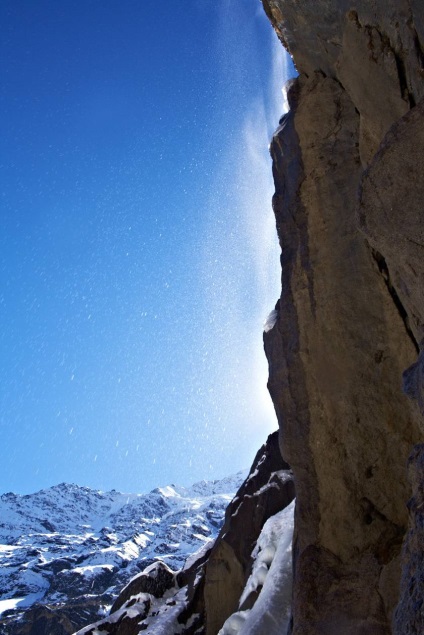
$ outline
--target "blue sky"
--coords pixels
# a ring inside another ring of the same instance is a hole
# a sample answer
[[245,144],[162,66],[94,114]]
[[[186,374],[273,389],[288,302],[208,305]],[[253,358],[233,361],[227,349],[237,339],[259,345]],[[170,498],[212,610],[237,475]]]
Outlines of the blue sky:
[[273,191],[267,145],[284,107],[281,88],[293,69],[266,20],[259,0],[124,0],[3,0],[0,4],[2,94],[0,98],[1,153],[0,276],[0,491],[27,493],[65,480],[97,488],[139,492],[170,482],[186,484],[205,478],[218,478],[248,466],[260,444],[277,425],[266,389],[266,363],[262,348],[262,324],[279,295],[279,254],[270,202]]

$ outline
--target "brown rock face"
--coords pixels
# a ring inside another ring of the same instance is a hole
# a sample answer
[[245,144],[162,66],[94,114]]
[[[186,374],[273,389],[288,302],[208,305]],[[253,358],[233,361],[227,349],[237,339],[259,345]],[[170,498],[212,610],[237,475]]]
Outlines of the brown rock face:
[[344,0],[303,0],[301,4],[292,0],[263,0],[264,7],[280,38],[293,55],[299,72],[310,75],[319,70],[327,76],[337,80],[350,97],[360,116],[360,135],[361,157],[364,164],[372,158],[388,128],[403,114],[424,96],[423,71],[423,56],[420,38],[423,31],[423,11],[418,1],[396,0],[369,2],[365,0],[354,1]]
[[[293,468],[297,497],[294,561],[293,634],[391,634],[393,610],[404,590],[405,575],[399,592],[401,545],[408,526],[407,501],[411,495],[405,465],[412,446],[422,440],[421,418],[415,405],[402,391],[402,372],[409,368],[404,381],[409,394],[424,403],[422,387],[423,361],[416,362],[417,345],[424,336],[422,184],[423,105],[419,103],[424,92],[421,36],[424,30],[424,12],[418,3],[399,2],[263,0],[264,7],[279,35],[292,54],[300,74],[290,91],[291,112],[283,118],[271,147],[276,192],[273,202],[282,253],[282,289],[276,325],[263,336],[269,364],[269,388],[280,424],[282,454]],[[406,612],[422,610],[410,601]],[[361,195],[358,213],[358,191],[361,183]]]
[[394,124],[386,136],[378,152],[363,176],[360,195],[359,219],[361,228],[365,233],[368,239],[385,257],[390,274],[402,304],[406,311],[413,336],[419,344],[424,338],[424,225],[424,212],[423,208],[424,192],[424,101],[422,101]]

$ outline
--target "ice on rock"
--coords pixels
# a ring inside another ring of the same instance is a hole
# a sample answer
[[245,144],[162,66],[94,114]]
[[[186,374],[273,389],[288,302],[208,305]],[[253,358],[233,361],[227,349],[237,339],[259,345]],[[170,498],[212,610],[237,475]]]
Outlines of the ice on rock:
[[249,611],[240,611],[231,615],[227,620],[224,626],[226,631],[221,630],[220,633],[225,633],[225,635],[238,635],[248,616]]
[[261,552],[260,557],[261,561],[267,565],[270,565],[272,562],[276,552],[276,548],[274,544],[268,544]]
[[256,591],[261,591],[253,607],[249,610],[239,611],[228,618],[218,635],[282,635],[286,633],[290,618],[292,579],[292,543],[294,520],[294,512],[295,500],[289,506],[269,519],[264,526],[252,554],[254,561],[251,574],[240,598],[239,607],[243,606],[250,594]]
[[278,317],[278,310],[274,308],[269,314],[264,323],[263,330],[266,333],[270,331],[275,325],[277,321]]
[[263,586],[264,583],[268,573],[268,567],[265,563],[261,563],[259,567],[256,569],[255,574],[255,585],[256,587]]

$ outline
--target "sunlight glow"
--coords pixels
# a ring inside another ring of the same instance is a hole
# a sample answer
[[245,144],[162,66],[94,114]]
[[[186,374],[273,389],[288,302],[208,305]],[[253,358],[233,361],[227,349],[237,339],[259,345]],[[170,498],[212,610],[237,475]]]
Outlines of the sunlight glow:
[[[207,207],[208,222],[202,263],[207,311],[210,324],[205,345],[209,350],[209,364],[215,367],[215,391],[220,414],[247,430],[256,430],[257,438],[265,441],[265,436],[277,427],[273,406],[267,390],[267,365],[262,342],[262,329],[264,321],[280,295],[280,251],[271,204],[274,189],[268,143],[284,111],[282,88],[289,75],[288,56],[271,32],[268,46],[272,59],[272,71],[268,86],[251,101],[242,120],[233,122],[231,133],[217,168],[217,175]],[[225,68],[241,62],[231,57],[240,53],[225,49],[226,45],[224,31],[221,45],[225,52]],[[233,376],[234,382],[225,384],[222,379]],[[231,91],[224,96],[231,100]]]

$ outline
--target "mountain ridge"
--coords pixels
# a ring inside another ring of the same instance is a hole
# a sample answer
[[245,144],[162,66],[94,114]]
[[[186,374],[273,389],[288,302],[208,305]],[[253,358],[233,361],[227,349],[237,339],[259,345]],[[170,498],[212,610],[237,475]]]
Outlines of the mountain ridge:
[[84,624],[105,614],[123,586],[135,575],[152,563],[162,560],[175,569],[181,568],[188,557],[216,537],[223,522],[226,507],[246,476],[247,470],[219,480],[198,482],[189,487],[172,485],[156,488],[146,494],[129,494],[112,490],[107,492],[67,483],[61,483],[31,494],[22,495],[9,492],[0,496],[0,632],[5,635],[19,633],[19,622],[25,622],[25,612],[32,606],[45,605],[55,610],[72,602],[74,611],[78,618],[78,604],[82,610],[81,619],[75,621],[75,630]]

